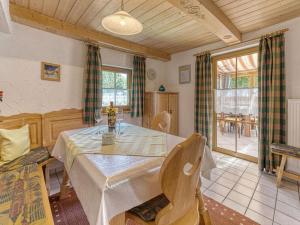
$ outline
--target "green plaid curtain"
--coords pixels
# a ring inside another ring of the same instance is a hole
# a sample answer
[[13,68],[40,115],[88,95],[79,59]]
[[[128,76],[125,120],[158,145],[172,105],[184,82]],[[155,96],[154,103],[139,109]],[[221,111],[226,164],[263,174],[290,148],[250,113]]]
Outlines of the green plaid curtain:
[[204,136],[206,136],[208,145],[211,146],[211,141],[212,119],[212,85],[211,78],[212,80],[211,71],[211,57],[210,53],[206,53],[202,55],[196,57],[196,61],[195,94],[195,131],[202,134]]
[[99,46],[88,45],[87,61],[86,70],[85,90],[84,105],[83,115],[84,123],[91,125],[95,125],[95,115],[101,107],[102,103],[102,64],[100,50]]
[[259,125],[260,131],[259,142],[260,148],[259,157],[260,155],[259,161],[261,170],[265,170],[270,172],[279,165],[280,159],[279,157],[274,155],[271,163],[270,158],[270,149],[269,147],[271,143],[286,143],[286,129],[285,125],[286,115],[286,100],[285,77],[285,45],[284,34],[278,34],[273,36],[263,37],[261,38],[259,46],[258,65],[258,75],[259,97]]
[[138,117],[143,116],[144,101],[145,87],[145,58],[143,57],[138,56],[134,56],[133,63],[133,70],[132,83],[131,104],[131,116],[134,117]]

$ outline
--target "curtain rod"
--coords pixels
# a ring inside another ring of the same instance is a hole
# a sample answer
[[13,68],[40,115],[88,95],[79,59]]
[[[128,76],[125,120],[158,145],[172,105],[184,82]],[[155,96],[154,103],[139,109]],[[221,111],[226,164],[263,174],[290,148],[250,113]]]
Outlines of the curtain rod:
[[287,28],[284,29],[262,35],[258,37],[254,38],[238,43],[222,47],[217,48],[210,50],[204,51],[200,53],[194,54],[194,56],[198,56],[206,53],[218,51],[224,49],[229,48],[233,46],[236,46],[246,43],[258,40],[263,37],[269,37],[276,34],[284,33],[290,30]]

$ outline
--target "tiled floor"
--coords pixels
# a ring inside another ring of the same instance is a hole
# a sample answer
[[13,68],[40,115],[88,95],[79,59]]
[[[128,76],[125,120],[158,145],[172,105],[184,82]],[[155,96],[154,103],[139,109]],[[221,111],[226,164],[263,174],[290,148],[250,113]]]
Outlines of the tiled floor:
[[[298,192],[298,186],[294,183],[284,181],[281,188],[277,188],[275,184],[275,177],[270,175],[260,173],[256,164],[219,153],[213,152],[217,163],[217,168],[212,171],[211,177],[210,181],[202,177],[202,190],[204,194],[229,207],[241,213],[263,225],[300,225],[300,202]],[[59,184],[62,179],[62,171],[52,174],[50,183],[51,187],[51,195],[59,191]]]

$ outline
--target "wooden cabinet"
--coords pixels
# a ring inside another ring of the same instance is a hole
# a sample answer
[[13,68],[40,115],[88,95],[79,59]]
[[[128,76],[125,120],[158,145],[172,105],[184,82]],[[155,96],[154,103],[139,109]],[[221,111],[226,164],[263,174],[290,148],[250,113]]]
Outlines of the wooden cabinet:
[[160,112],[165,111],[169,112],[171,115],[171,124],[170,133],[176,135],[178,135],[178,109],[179,105],[178,100],[178,93],[172,92],[146,92],[145,95],[144,113],[143,122],[143,126],[147,128],[151,127],[151,122],[155,115]]

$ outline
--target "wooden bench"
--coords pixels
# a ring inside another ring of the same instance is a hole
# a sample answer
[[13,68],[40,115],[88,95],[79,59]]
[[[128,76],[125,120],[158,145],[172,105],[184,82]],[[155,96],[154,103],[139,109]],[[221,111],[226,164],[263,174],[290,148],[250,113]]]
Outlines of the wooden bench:
[[31,151],[27,154],[1,166],[0,171],[0,224],[10,225],[17,224],[54,225],[48,197],[48,195],[44,180],[43,167],[53,159],[49,158],[49,154],[46,149],[42,147],[42,116],[39,114],[31,114],[26,113],[17,115],[5,117],[0,115],[0,129],[17,129],[27,124],[29,125],[30,141],[30,147]]
[[298,174],[291,172],[285,171],[285,167],[287,160],[289,157],[292,158],[300,159],[300,148],[295,147],[284,144],[274,144],[274,143],[270,145],[271,155],[271,163],[272,161],[272,154],[276,154],[281,156],[281,160],[280,164],[281,165],[276,168],[277,179],[277,183],[276,181],[278,188],[281,184],[281,181],[283,176],[284,176],[297,181],[300,181],[300,174]]

